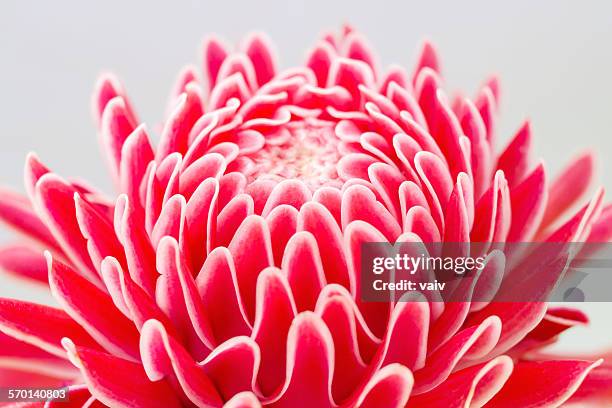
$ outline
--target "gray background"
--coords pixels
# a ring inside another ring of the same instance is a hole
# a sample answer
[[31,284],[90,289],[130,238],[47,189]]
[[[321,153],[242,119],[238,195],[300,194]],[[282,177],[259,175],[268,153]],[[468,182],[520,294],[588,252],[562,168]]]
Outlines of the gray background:
[[[368,36],[384,64],[398,63],[411,67],[419,41],[426,35],[437,44],[443,59],[443,70],[451,89],[461,88],[472,95],[486,75],[496,72],[502,77],[502,115],[498,130],[502,144],[527,116],[533,120],[536,153],[545,159],[549,169],[555,172],[575,153],[590,147],[598,152],[602,171],[601,180],[609,190],[612,186],[612,164],[607,162],[612,143],[612,6],[607,2],[526,1],[496,2],[489,1],[407,2],[306,0],[301,1],[131,2],[112,0],[93,2],[63,1],[43,2],[3,0],[0,9],[0,183],[21,187],[24,156],[31,150],[38,152],[43,161],[60,174],[85,178],[108,191],[111,186],[98,151],[96,137],[89,110],[90,93],[98,72],[109,69],[117,73],[125,84],[142,119],[152,128],[161,119],[169,89],[178,70],[186,63],[199,62],[199,46],[205,33],[215,32],[234,42],[251,30],[264,30],[275,40],[282,67],[303,62],[305,50],[314,43],[321,31],[348,21]],[[586,306],[592,313],[594,327],[589,335],[578,330],[565,338],[559,348],[596,348],[608,345],[611,305]],[[10,282],[0,288],[1,295],[49,301],[45,291],[19,288]]]

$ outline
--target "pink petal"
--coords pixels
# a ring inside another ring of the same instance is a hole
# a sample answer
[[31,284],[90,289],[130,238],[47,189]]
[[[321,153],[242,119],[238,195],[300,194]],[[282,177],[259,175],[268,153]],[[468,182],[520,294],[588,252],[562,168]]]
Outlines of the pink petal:
[[[49,282],[52,293],[65,311],[77,322],[105,349],[123,358],[132,359],[138,359],[138,332],[131,321],[122,314],[115,306],[111,298],[105,293],[65,265],[53,259],[46,253],[49,271]],[[103,313],[91,313],[95,310]]]
[[[217,239],[216,235],[217,225],[217,203],[219,192],[219,183],[216,179],[210,178],[203,181],[196,189],[191,196],[185,208],[185,213],[186,241],[189,245],[188,257],[190,257],[193,270],[197,270],[201,266],[205,259],[207,254],[212,250],[213,244]],[[223,221],[219,215],[219,224]]]
[[411,372],[405,367],[399,364],[391,364],[384,367],[375,374],[366,385],[362,393],[357,400],[357,406],[365,408],[368,407],[393,407],[398,408],[405,407],[410,395],[414,380]]
[[203,112],[200,98],[194,89],[188,87],[185,93],[178,100],[176,106],[164,126],[156,153],[155,157],[157,162],[161,162],[164,158],[174,152],[178,152],[184,155],[187,151],[189,134],[196,121],[202,116]]
[[219,85],[227,78],[235,74],[239,74],[245,81],[249,90],[253,90],[257,88],[257,81],[254,67],[250,59],[245,54],[235,53],[229,55],[223,62],[218,72],[217,81]]
[[47,265],[42,250],[38,250],[26,244],[16,243],[0,246],[0,269],[4,272],[21,278],[25,278],[32,281],[46,284],[48,283],[47,270]]
[[374,74],[377,72],[377,65],[376,57],[370,46],[365,38],[357,32],[352,32],[346,37],[344,45],[344,56],[351,59],[365,62],[372,70]]
[[[381,367],[393,363],[398,363],[414,371],[424,367],[427,351],[427,338],[430,319],[429,304],[423,299],[414,299],[409,301],[401,301],[397,303],[392,312],[383,342]],[[410,343],[410,347],[405,346]]]
[[515,366],[512,374],[502,389],[487,405],[495,408],[525,406],[558,406],[563,404],[578,388],[590,371],[601,364],[601,360],[593,363],[585,361],[557,361],[533,362],[519,362]]
[[226,166],[226,162],[223,156],[217,153],[211,153],[203,156],[192,163],[191,165],[184,169],[179,177],[180,190],[187,200],[188,200],[199,185],[208,178],[219,178],[225,170]]
[[246,177],[241,173],[229,173],[222,176],[219,181],[219,189],[218,202],[219,210],[223,209],[229,202],[233,198],[243,191],[247,183]]
[[92,97],[92,109],[94,118],[99,128],[101,123],[104,110],[109,102],[114,98],[120,96],[124,101],[129,121],[134,124],[139,123],[123,87],[117,78],[112,73],[103,73],[97,80]]
[[510,187],[512,188],[524,179],[530,166],[531,140],[531,126],[528,120],[519,130],[505,149],[500,155],[496,167],[504,171]]
[[[144,125],[140,125],[127,137],[121,151],[121,159],[119,171],[121,191],[125,192],[131,200],[139,201],[140,195],[140,188],[145,177],[147,167],[154,157],[154,153],[146,129]],[[143,206],[144,202],[139,204]]]
[[420,107],[413,94],[396,82],[391,82],[386,93],[389,100],[391,100],[400,111],[406,111],[412,119],[426,131],[428,129],[426,120]]
[[37,244],[47,248],[61,252],[58,244],[47,227],[38,217],[33,210],[28,198],[20,194],[4,188],[0,188],[0,220],[4,225]]
[[487,317],[495,315],[501,320],[501,325],[502,329],[498,343],[490,355],[498,355],[506,351],[515,345],[523,339],[527,333],[537,326],[544,316],[546,312],[546,304],[538,302],[512,303],[504,302],[492,302],[481,310],[471,314],[464,325],[469,326],[483,322]]
[[479,201],[475,210],[475,221],[471,233],[471,240],[474,242],[501,242],[505,240],[509,231],[511,224],[511,206],[508,188],[503,172],[497,171],[492,185]]
[[288,283],[292,290],[298,311],[309,310],[314,310],[319,293],[326,283],[323,267],[317,243],[313,235],[303,230],[292,235],[288,241],[282,260],[282,270],[286,274]]
[[210,96],[209,107],[212,110],[220,108],[226,105],[232,98],[236,98],[242,103],[250,98],[251,93],[244,77],[239,73],[235,73],[218,83],[212,91]]
[[588,242],[609,242],[612,238],[612,205],[609,204],[603,208],[597,220],[593,222],[590,233],[588,237]]
[[321,187],[314,192],[313,197],[313,201],[317,202],[321,204],[326,207],[328,211],[332,214],[339,225],[341,224],[341,207],[342,195],[338,189],[330,187]]
[[329,70],[336,53],[333,48],[327,43],[322,41],[317,44],[314,49],[311,50],[309,54],[305,65],[313,71],[317,79],[317,84],[322,87],[326,85],[328,81]]
[[157,247],[161,239],[166,236],[172,237],[182,244],[185,240],[185,210],[186,204],[185,199],[182,195],[178,194],[171,197],[165,205],[163,205],[162,210],[151,234],[151,242],[153,247]]
[[417,62],[414,69],[413,74],[413,83],[416,83],[418,75],[424,68],[428,68],[439,74],[440,69],[440,64],[436,49],[432,43],[427,40],[423,42],[417,58]]
[[490,146],[493,147],[495,138],[494,131],[495,121],[494,114],[497,109],[495,98],[491,89],[486,86],[481,89],[481,90],[475,101],[475,104],[484,122],[486,131],[486,136]]
[[127,317],[131,319],[140,331],[146,321],[150,319],[160,320],[168,330],[174,329],[172,325],[165,314],[160,309],[153,299],[139,286],[130,277],[121,267],[115,259],[108,257],[102,263],[101,272],[110,294],[115,304]]
[[261,33],[256,33],[247,38],[243,47],[247,55],[250,59],[254,67],[258,85],[261,86],[272,79],[276,74],[277,59],[270,41],[266,35]]
[[220,68],[223,62],[228,55],[227,47],[223,43],[221,40],[215,37],[209,37],[204,40],[203,47],[203,69],[204,73],[203,77],[209,93],[213,88],[217,81],[217,76]]
[[543,165],[541,164],[521,182],[510,190],[510,197],[512,209],[512,223],[507,237],[508,241],[525,242],[530,241],[536,233],[542,219],[547,203],[548,195],[546,175]]
[[62,310],[46,306],[23,301],[4,298],[0,298],[0,330],[10,337],[36,347],[61,358],[65,358],[65,353],[60,343],[63,337],[68,336],[84,346],[97,349],[101,348],[92,337],[76,322]]
[[178,383],[179,390],[183,392],[191,402],[199,406],[221,406],[221,399],[209,378],[177,340],[168,335],[163,325],[155,320],[149,320],[143,325],[140,342],[140,348],[144,370],[151,381],[160,381],[167,377],[171,383],[175,378]]
[[270,180],[258,179],[249,184],[248,185],[245,190],[246,193],[250,195],[253,199],[254,203],[254,208],[255,214],[261,214],[268,199],[271,193],[277,182]]
[[[471,151],[470,163],[474,181],[475,199],[478,200],[489,186],[493,168],[491,147],[486,139],[486,130],[484,122],[473,102],[466,98],[463,102],[463,115],[461,118],[461,124],[463,131],[470,141]],[[509,163],[507,167],[512,167]]]
[[126,266],[125,256],[122,245],[118,240],[114,231],[113,224],[93,207],[83,200],[79,194],[75,194],[74,199],[76,214],[76,218],[81,232],[83,236],[87,241],[88,251],[92,261],[98,271],[100,268],[100,264],[105,257],[112,256],[116,258],[122,265]]
[[258,383],[263,394],[267,396],[276,395],[284,377],[283,369],[286,363],[285,356],[287,334],[296,314],[295,304],[287,280],[277,268],[269,268],[261,272],[257,281],[256,310],[255,320],[252,337],[261,349],[261,363],[258,375]]
[[463,358],[467,356],[481,356],[492,350],[498,340],[502,326],[499,318],[495,316],[490,316],[477,326],[470,327],[460,332],[428,357],[426,366],[420,370],[415,372],[415,380],[414,393],[417,395],[431,390],[440,385],[443,381],[447,379],[457,363]]
[[176,240],[170,237],[163,237],[157,249],[157,269],[160,273],[156,286],[155,299],[160,308],[169,318],[177,329],[181,338],[192,355],[198,358],[204,357],[213,347],[212,335],[208,323],[202,315],[202,308],[194,281],[187,283],[187,276],[193,274],[189,268]]
[[239,291],[235,268],[231,255],[226,248],[220,247],[214,249],[207,257],[201,270],[196,278],[197,289],[212,332],[217,343],[220,343],[232,337],[249,334],[251,330],[251,326],[248,322]]
[[354,312],[354,305],[344,296],[336,294],[323,297],[317,303],[316,313],[319,314],[329,329],[334,343],[334,370],[332,384],[332,393],[335,401],[341,403],[351,396],[364,378],[367,367],[361,356],[356,318]]
[[444,382],[434,389],[426,393],[411,397],[407,407],[413,408],[422,407],[444,407],[452,408],[475,407],[482,407],[499,391],[510,376],[513,369],[512,360],[506,356],[500,356],[488,362],[458,371],[450,375]]
[[462,155],[459,140],[463,133],[459,121],[449,107],[443,92],[439,87],[436,79],[433,75],[427,75],[429,71],[425,70],[420,81],[420,91],[418,100],[427,122],[431,134],[439,146],[442,152],[448,161],[451,172],[454,175],[462,171],[466,171],[468,167]]
[[191,64],[183,67],[179,72],[175,80],[168,102],[168,106],[167,113],[170,114],[177,101],[181,94],[185,92],[187,87],[191,85],[197,85],[199,81],[198,78],[197,69],[198,68]]
[[441,234],[434,220],[429,212],[424,207],[418,206],[413,206],[408,211],[404,219],[403,230],[404,233],[409,232],[416,234],[423,242],[430,243],[441,242]]
[[233,396],[224,406],[224,408],[261,408],[262,406],[258,398],[253,393],[249,392],[242,392]]
[[546,314],[536,327],[530,332],[529,332],[521,342],[511,350],[511,354],[519,353],[523,353],[543,347],[556,340],[561,333],[570,328],[577,326],[585,326],[589,323],[587,315],[578,309],[563,307],[549,307]]
[[423,151],[416,154],[414,162],[415,168],[425,188],[423,190],[426,196],[428,202],[428,206],[432,211],[432,216],[441,231],[444,229],[443,216],[443,212],[453,189],[453,182],[447,167],[444,164],[437,156],[431,153]]
[[274,208],[266,218],[270,231],[273,255],[274,261],[274,265],[280,266],[286,246],[290,238],[295,235],[297,230],[298,216],[298,210],[294,207],[286,204],[282,204]]
[[215,348],[211,353],[201,364],[204,371],[214,383],[223,399],[228,401],[233,396],[242,392],[253,391],[256,387],[256,376],[260,361],[260,353],[257,345],[251,338],[240,336],[231,339]]
[[121,159],[121,153],[123,145],[128,137],[134,130],[138,123],[131,122],[130,114],[122,97],[115,97],[109,101],[104,109],[101,121],[100,130],[100,137],[102,146],[108,159],[113,176],[118,178]]
[[318,245],[322,263],[324,268],[325,276],[328,283],[338,283],[349,289],[353,287],[349,273],[347,269],[347,263],[344,253],[342,234],[340,228],[331,214],[323,205],[314,202],[310,202],[305,204],[301,207],[298,219],[298,231],[309,231],[315,238]]
[[155,253],[147,235],[143,228],[144,221],[142,213],[125,195],[121,195],[117,200],[115,211],[115,222],[114,220],[116,234],[124,249],[130,276],[137,285],[150,295],[154,294],[155,281],[157,278],[158,274],[155,268]]
[[379,89],[380,93],[388,96],[389,90],[391,83],[395,83],[396,86],[403,88],[409,87],[407,74],[405,70],[401,65],[391,64],[388,68],[386,73],[382,77],[379,81],[380,84]]
[[79,269],[81,273],[97,285],[100,281],[99,276],[96,274],[87,250],[87,242],[81,233],[77,222],[74,198],[75,190],[63,180],[55,174],[46,174],[36,183],[35,198],[35,207],[38,214],[49,228],[63,250]]
[[363,243],[374,242],[386,242],[385,238],[380,232],[370,225],[362,221],[354,221],[345,228],[344,235],[344,244],[348,259],[349,275],[351,278],[349,286],[346,286],[356,298],[356,301],[370,330],[379,338],[383,336],[390,313],[390,304],[385,302],[363,302],[360,297],[361,289],[361,252]]
[[569,220],[559,227],[546,238],[546,241],[551,242],[581,242],[588,236],[592,225],[600,214],[603,203],[603,188],[599,188],[596,192],[592,200],[579,211]]
[[255,314],[255,302],[256,282],[261,271],[274,263],[271,242],[270,231],[264,218],[252,214],[243,221],[229,245],[228,248],[233,257],[240,291],[249,320],[252,322]]
[[261,215],[265,217],[276,207],[283,204],[287,204],[292,206],[299,210],[304,203],[310,201],[312,198],[312,193],[304,183],[298,180],[283,180],[274,187],[268,198]]
[[358,105],[360,98],[360,93],[358,87],[362,84],[372,88],[374,82],[373,73],[370,67],[365,62],[343,58],[336,58],[332,63],[330,68],[327,86],[339,85],[346,89],[352,95],[354,107]]
[[342,157],[337,165],[337,171],[340,177],[346,180],[354,178],[360,178],[365,180],[369,180],[368,173],[368,169],[370,165],[376,163],[376,159],[369,155],[357,153],[353,153]]
[[303,312],[295,318],[290,328],[287,340],[287,377],[279,398],[270,405],[274,407],[330,407],[334,406],[331,394],[331,386],[333,367],[333,341],[330,333],[320,317],[311,312]]
[[396,220],[401,218],[400,213],[400,206],[398,193],[399,187],[405,179],[396,167],[383,163],[376,163],[368,168],[368,172],[369,178],[372,184],[376,189],[387,209]]
[[546,209],[542,222],[542,228],[544,228],[566,213],[570,208],[581,200],[586,192],[591,186],[593,181],[595,169],[594,157],[592,153],[588,152],[575,158],[554,180],[550,186],[548,203]]
[[[108,406],[121,407],[148,407],[152,406],[177,407],[181,406],[171,387],[164,381],[150,382],[141,364],[130,361],[104,353],[81,347],[75,346],[73,342],[66,338],[62,343],[74,365],[79,368],[92,395]],[[131,381],[117,381],[118,373]]]
[[383,233],[389,242],[394,242],[396,238],[400,235],[401,229],[395,218],[390,214],[382,204],[376,201],[376,196],[370,190],[365,187],[356,185],[348,188],[344,193],[342,197],[342,227],[345,228],[351,222],[355,220],[361,220],[370,224]]
[[445,227],[443,241],[446,242],[453,242],[466,243],[470,241],[470,230],[471,228],[465,197],[461,183],[458,182],[452,192],[445,210],[446,212],[444,223]]

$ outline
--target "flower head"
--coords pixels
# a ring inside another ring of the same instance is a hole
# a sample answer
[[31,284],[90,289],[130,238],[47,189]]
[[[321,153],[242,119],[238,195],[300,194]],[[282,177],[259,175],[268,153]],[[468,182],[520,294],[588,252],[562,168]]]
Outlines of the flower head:
[[[122,407],[186,406],[279,407],[557,406],[568,400],[592,372],[575,398],[597,397],[609,379],[595,368],[602,362],[528,357],[572,326],[586,323],[586,316],[573,309],[548,307],[545,303],[419,302],[365,303],[360,296],[360,247],[365,242],[605,241],[611,237],[612,206],[604,207],[601,189],[576,213],[567,215],[582,198],[593,178],[593,162],[590,154],[580,156],[551,184],[543,165],[530,160],[531,128],[527,121],[500,154],[495,147],[495,123],[500,90],[496,78],[487,80],[474,99],[459,96],[449,101],[444,90],[438,57],[431,43],[424,43],[412,74],[395,65],[383,71],[362,35],[346,26],[339,34],[328,34],[308,53],[305,65],[280,71],[269,40],[259,33],[248,37],[235,51],[213,36],[204,41],[202,69],[189,66],[182,70],[174,87],[158,144],[154,146],[119,81],[109,74],[100,77],[93,96],[93,110],[103,148],[120,195],[112,199],[83,183],[62,179],[30,154],[25,171],[27,197],[7,191],[0,198],[0,218],[28,239],[0,252],[0,266],[25,277],[48,283],[60,309],[4,298],[0,303],[3,352],[19,365],[5,368],[7,373],[37,372],[24,383],[70,384],[71,402]],[[504,259],[490,257],[486,268],[503,271]]]

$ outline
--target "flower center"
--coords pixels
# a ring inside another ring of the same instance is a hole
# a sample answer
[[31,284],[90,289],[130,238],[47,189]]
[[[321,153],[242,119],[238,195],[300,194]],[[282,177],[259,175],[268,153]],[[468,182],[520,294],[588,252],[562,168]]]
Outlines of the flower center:
[[336,166],[340,158],[340,154],[338,150],[340,141],[334,132],[335,122],[307,118],[301,121],[290,122],[281,129],[279,135],[266,142],[265,146],[259,151],[251,156],[255,163],[255,169],[251,175],[253,179],[269,179],[280,181],[287,179],[301,179],[311,190],[326,185],[339,187],[342,185],[337,173]]

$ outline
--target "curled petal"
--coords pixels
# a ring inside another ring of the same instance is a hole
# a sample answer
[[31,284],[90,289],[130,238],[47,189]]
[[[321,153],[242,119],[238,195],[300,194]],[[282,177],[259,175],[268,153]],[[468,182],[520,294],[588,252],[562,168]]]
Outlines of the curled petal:
[[357,400],[357,406],[362,407],[393,407],[398,408],[405,407],[410,395],[414,381],[411,371],[400,364],[391,364],[384,367],[375,374],[366,385],[362,393]]
[[512,373],[514,363],[508,356],[500,356],[488,362],[458,371],[452,374],[441,384],[433,390],[410,398],[407,407],[412,408],[437,406],[453,408],[474,407],[482,407],[501,389]]
[[165,378],[176,379],[181,390],[189,400],[198,406],[217,406],[221,405],[221,399],[209,378],[177,340],[168,335],[164,327],[159,321],[149,320],[144,325],[141,332],[140,347],[143,366],[146,373],[151,381],[159,381]]
[[331,335],[321,318],[311,312],[303,312],[295,318],[291,325],[287,339],[287,356],[286,379],[278,399],[270,405],[274,407],[330,407],[334,405],[331,393],[331,383],[334,366],[333,357],[334,344]]
[[510,377],[504,386],[487,405],[496,408],[523,406],[558,406],[563,404],[577,389],[591,371],[601,364],[602,360],[593,363],[586,361],[558,361],[532,362],[520,362],[516,364]]
[[[92,395],[108,406],[121,407],[141,407],[162,406],[170,408],[174,407],[179,408],[181,404],[169,384],[164,380],[153,382],[148,379],[142,365],[108,354],[77,346],[68,338],[63,338],[62,344],[66,350],[71,361],[80,371]],[[117,372],[131,380],[129,381],[117,381]]]
[[235,337],[216,347],[206,359],[200,364],[205,372],[212,380],[224,400],[228,400],[233,396],[240,393],[255,391],[257,387],[256,383],[257,373],[260,362],[260,353],[259,348],[253,340],[247,337]]
[[272,266],[274,262],[269,228],[265,220],[259,216],[252,215],[246,218],[242,223],[228,247],[229,250],[232,255],[236,269],[237,277],[241,295],[250,321],[254,318],[256,284],[259,273],[268,266]]
[[286,363],[285,351],[287,346],[286,339],[295,315],[297,314],[295,304],[287,281],[278,269],[268,268],[261,273],[257,281],[257,300],[255,321],[253,329],[252,337],[259,346],[261,353],[261,364],[258,375],[258,383],[263,394],[267,396],[273,396],[278,394],[279,389],[282,385],[284,374],[282,370]]

